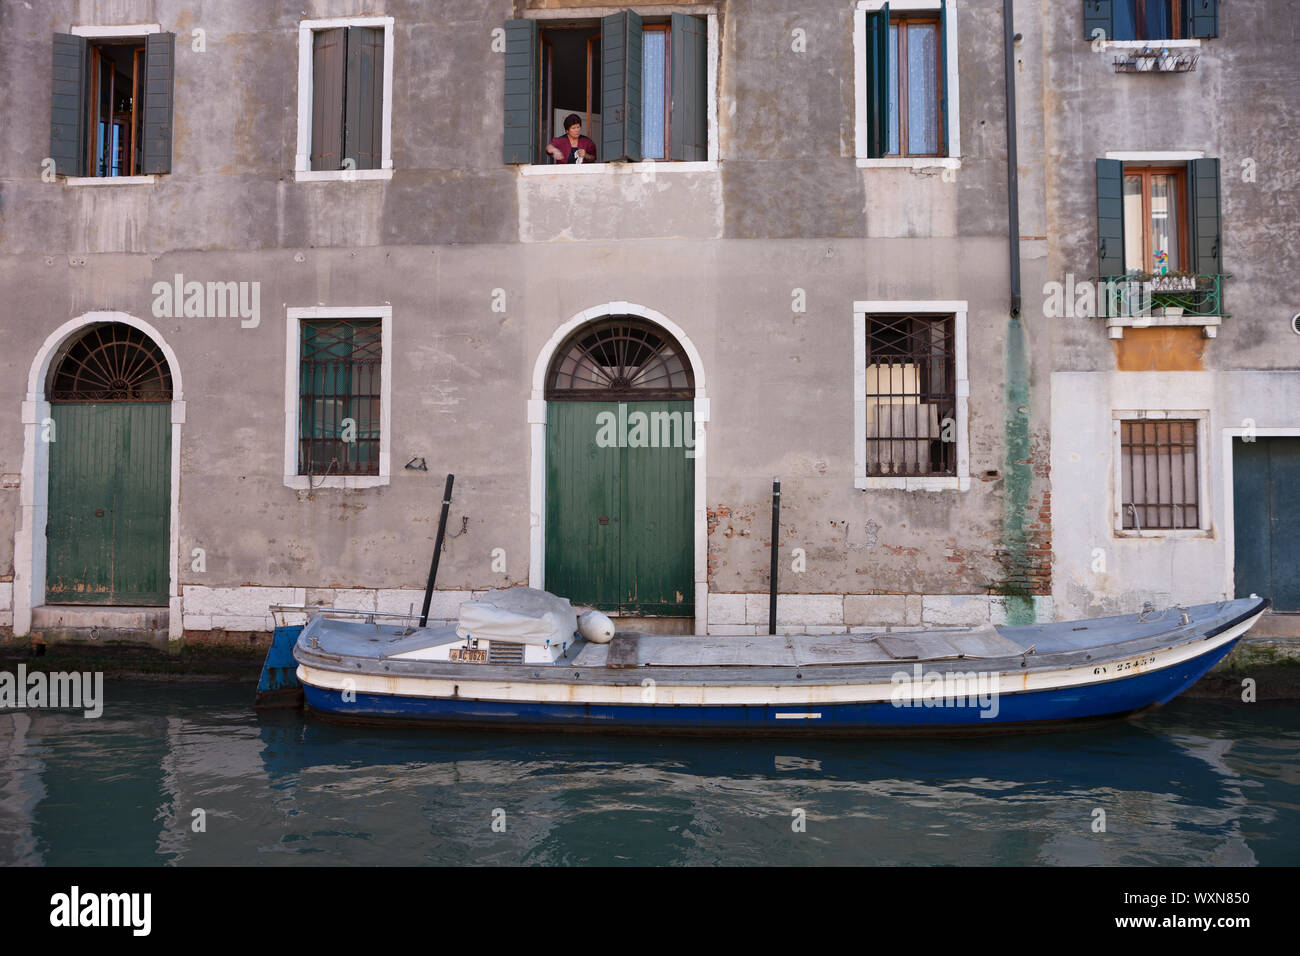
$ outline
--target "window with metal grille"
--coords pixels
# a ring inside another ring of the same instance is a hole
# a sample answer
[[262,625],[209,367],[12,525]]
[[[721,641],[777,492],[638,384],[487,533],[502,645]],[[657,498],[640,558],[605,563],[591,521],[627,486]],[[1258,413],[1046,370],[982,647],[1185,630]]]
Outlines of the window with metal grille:
[[302,321],[301,325],[298,474],[309,475],[379,475],[381,389],[381,321],[376,319]]
[[1197,422],[1193,420],[1133,420],[1121,422],[1122,528],[1140,531],[1150,529],[1198,529],[1200,525],[1198,493]]
[[866,320],[866,470],[867,476],[956,476],[956,393],[954,316],[867,315]]

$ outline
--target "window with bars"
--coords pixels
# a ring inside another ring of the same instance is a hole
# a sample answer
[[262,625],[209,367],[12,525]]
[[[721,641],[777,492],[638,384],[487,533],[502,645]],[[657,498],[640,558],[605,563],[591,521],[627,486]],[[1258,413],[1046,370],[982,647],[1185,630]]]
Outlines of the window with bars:
[[866,476],[871,477],[926,476],[957,476],[955,332],[954,315],[866,315]]
[[302,320],[299,377],[299,438],[298,475],[379,475],[382,367],[381,321],[377,319]]
[[1121,480],[1121,527],[1126,530],[1149,530],[1200,529],[1198,443],[1198,422],[1194,420],[1131,420],[1120,422]]

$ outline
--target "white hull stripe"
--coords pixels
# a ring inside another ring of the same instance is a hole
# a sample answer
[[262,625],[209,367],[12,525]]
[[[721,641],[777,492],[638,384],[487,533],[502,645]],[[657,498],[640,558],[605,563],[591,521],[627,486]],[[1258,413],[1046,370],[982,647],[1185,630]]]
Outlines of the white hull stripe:
[[[889,679],[861,683],[735,684],[673,684],[657,682],[652,689],[636,680],[625,685],[573,682],[507,681],[458,677],[384,676],[326,669],[300,664],[296,675],[303,684],[330,690],[419,698],[455,698],[509,702],[572,704],[679,705],[740,705],[792,707],[899,700],[924,701],[926,688],[913,682],[912,696],[895,696],[896,686]],[[1208,653],[1238,638],[1256,622],[1258,614],[1213,637],[1140,653],[1132,658],[1114,659],[1040,671],[964,672],[980,674],[981,690],[1002,695],[1102,684],[1170,667]],[[913,677],[912,663],[899,662],[898,673]],[[805,717],[801,713],[784,717]]]

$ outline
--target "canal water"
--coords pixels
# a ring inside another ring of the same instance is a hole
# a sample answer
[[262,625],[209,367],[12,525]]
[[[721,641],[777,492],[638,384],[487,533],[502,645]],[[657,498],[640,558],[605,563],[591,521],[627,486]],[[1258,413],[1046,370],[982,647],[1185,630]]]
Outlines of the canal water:
[[103,717],[89,720],[72,711],[0,712],[0,865],[213,865],[824,864],[1275,865],[1300,863],[1300,703],[1214,703],[1186,698],[1139,719],[1056,733],[952,740],[715,740],[517,735],[342,727],[290,715],[260,720],[250,709],[251,688],[237,686],[109,682]]

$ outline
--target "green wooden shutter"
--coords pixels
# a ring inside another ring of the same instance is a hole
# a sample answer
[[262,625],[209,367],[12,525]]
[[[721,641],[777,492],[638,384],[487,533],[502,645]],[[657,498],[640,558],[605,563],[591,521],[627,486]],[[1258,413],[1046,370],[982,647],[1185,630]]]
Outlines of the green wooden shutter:
[[1096,163],[1098,231],[1098,247],[1099,277],[1121,276],[1125,274],[1123,205],[1123,164],[1120,160],[1098,159]]
[[623,160],[638,161],[642,159],[641,124],[642,90],[642,18],[629,10],[602,17],[601,36],[602,91],[601,100],[602,140],[599,159],[606,162]]
[[1084,28],[1085,39],[1090,41],[1094,39],[1093,33],[1098,29],[1102,30],[1106,39],[1114,39],[1112,0],[1084,0],[1083,4]]
[[868,119],[868,156],[874,158],[884,157],[888,148],[888,97],[891,62],[889,38],[889,6],[886,2],[879,11],[866,13],[867,48],[866,53],[866,88]]
[[346,50],[345,28],[333,28],[313,32],[312,116],[311,137],[311,170],[338,170],[341,166],[343,143],[343,100],[345,88]]
[[1214,38],[1218,36],[1218,0],[1185,0],[1189,4],[1188,11],[1190,26],[1190,35],[1194,38]]
[[1189,162],[1189,187],[1191,206],[1191,221],[1192,243],[1191,270],[1199,275],[1222,274],[1221,225],[1221,197],[1218,159],[1198,159]]
[[346,29],[346,83],[343,157],[353,159],[356,169],[378,169],[382,167],[382,139],[384,48],[384,28],[355,27]]
[[143,132],[143,174],[166,174],[171,172],[172,150],[175,33],[157,33],[146,36],[145,53],[145,76]]
[[84,37],[57,33],[53,35],[50,156],[54,161],[56,174],[70,176],[84,175],[85,155],[85,129],[87,106],[85,97],[87,41]]
[[671,20],[671,114],[669,127],[671,151],[672,160],[702,161],[708,159],[707,126],[707,23],[699,17],[673,13]]
[[512,19],[505,22],[505,54],[503,162],[509,164],[531,164],[536,162],[537,132],[539,35],[537,21],[529,19]]

